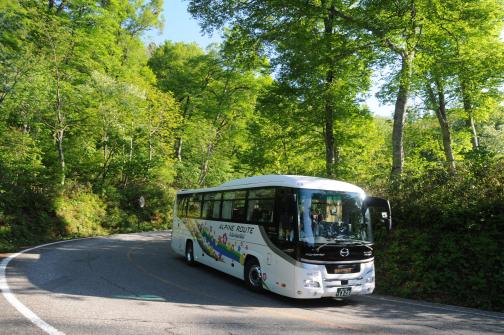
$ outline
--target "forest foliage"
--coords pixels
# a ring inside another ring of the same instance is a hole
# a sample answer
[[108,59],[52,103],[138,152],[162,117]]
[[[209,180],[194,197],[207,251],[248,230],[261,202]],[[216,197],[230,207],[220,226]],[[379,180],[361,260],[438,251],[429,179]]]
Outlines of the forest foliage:
[[[9,250],[50,240],[133,231],[169,228],[176,189],[213,186],[234,178],[263,174],[296,174],[335,178],[361,185],[368,193],[389,198],[393,208],[394,230],[388,234],[376,229],[378,292],[504,311],[504,255],[500,250],[504,241],[504,46],[503,39],[504,5],[499,0],[303,1],[277,1],[191,0],[187,7],[206,32],[218,31],[223,34],[223,43],[203,50],[195,44],[165,42],[146,45],[142,38],[146,32],[163,27],[161,0],[18,0],[0,2],[0,250]],[[374,116],[364,102],[374,82],[380,84],[379,101],[395,105],[392,118]]]

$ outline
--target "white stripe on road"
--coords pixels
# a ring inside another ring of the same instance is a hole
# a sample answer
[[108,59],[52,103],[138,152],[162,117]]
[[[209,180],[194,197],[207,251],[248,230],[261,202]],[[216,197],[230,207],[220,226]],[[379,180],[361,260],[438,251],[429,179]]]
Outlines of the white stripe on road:
[[[71,242],[86,239],[96,238],[95,236],[90,238],[80,238],[71,240],[59,241],[45,244],[30,248],[14,254],[2,260],[0,264],[0,290],[7,301],[17,310],[30,321],[49,335],[65,335],[65,334],[47,323],[17,299],[10,289],[6,276],[6,270],[10,261],[22,254],[28,252],[41,248],[62,243]],[[171,233],[171,230],[167,231]]]
[[14,254],[2,260],[0,264],[0,288],[6,300],[17,310],[30,321],[45,332],[50,335],[66,335],[52,326],[51,326],[18,300],[12,292],[8,284],[6,276],[6,270],[9,263],[11,261],[18,256],[24,253],[37,249],[48,246],[72,241],[80,240],[82,239],[73,239],[75,240],[60,241],[46,244],[30,248]]

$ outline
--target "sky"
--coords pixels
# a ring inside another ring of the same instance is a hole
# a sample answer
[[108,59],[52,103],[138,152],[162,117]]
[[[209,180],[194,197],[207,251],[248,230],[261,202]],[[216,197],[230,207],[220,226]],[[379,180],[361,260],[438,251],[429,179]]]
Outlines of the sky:
[[[165,22],[162,32],[156,31],[149,31],[143,39],[148,43],[153,42],[159,45],[168,40],[175,42],[182,42],[189,43],[194,42],[204,49],[211,43],[218,43],[222,41],[219,33],[214,33],[213,37],[202,33],[197,21],[193,19],[187,11],[188,1],[178,0],[164,0],[164,5],[162,14]],[[373,114],[379,116],[390,118],[394,109],[394,105],[381,105],[374,95],[379,89],[378,80],[374,80],[372,88],[366,103]]]
[[151,41],[161,45],[165,40],[170,40],[174,42],[186,42],[184,43],[196,42],[200,47],[204,49],[211,43],[218,43],[222,41],[221,36],[217,33],[213,36],[203,35],[197,21],[191,17],[187,10],[188,1],[178,0],[164,0],[163,12],[162,13],[165,24],[162,32],[154,31],[149,32],[145,38],[149,42]]

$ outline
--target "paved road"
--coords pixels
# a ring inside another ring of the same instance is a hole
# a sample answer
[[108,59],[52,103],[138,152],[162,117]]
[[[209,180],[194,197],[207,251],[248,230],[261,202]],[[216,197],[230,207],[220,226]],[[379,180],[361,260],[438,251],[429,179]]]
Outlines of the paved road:
[[[189,267],[170,250],[168,232],[133,234],[75,241],[49,246],[20,255],[11,262],[6,270],[9,285],[18,300],[51,326],[65,334],[213,334],[290,334],[504,334],[504,314],[432,304],[375,295],[341,301],[330,299],[311,301],[298,301],[267,293],[259,294],[248,291],[238,280],[203,266]],[[0,334],[46,334],[42,330],[30,322],[7,302],[4,296],[0,296]]]

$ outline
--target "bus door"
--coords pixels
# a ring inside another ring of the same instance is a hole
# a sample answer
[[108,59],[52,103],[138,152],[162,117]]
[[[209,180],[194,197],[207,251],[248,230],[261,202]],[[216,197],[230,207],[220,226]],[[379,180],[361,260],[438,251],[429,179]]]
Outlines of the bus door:
[[297,225],[297,219],[295,194],[295,190],[290,188],[277,188],[276,193],[276,210],[275,221],[277,237],[276,235],[276,241],[272,241],[281,250],[294,259],[296,258],[296,242],[298,238]]

